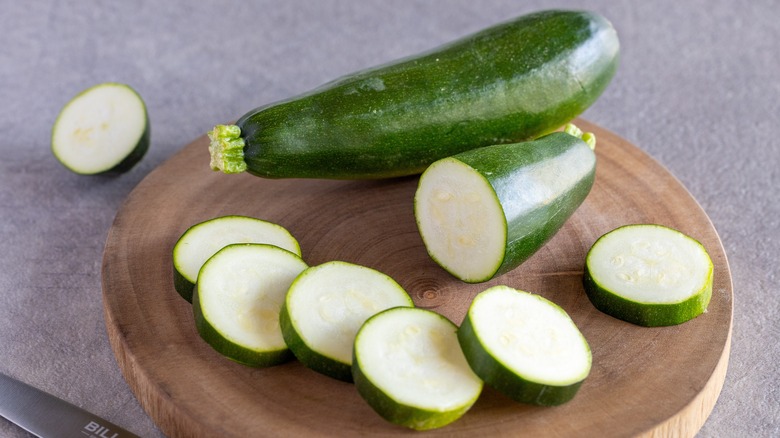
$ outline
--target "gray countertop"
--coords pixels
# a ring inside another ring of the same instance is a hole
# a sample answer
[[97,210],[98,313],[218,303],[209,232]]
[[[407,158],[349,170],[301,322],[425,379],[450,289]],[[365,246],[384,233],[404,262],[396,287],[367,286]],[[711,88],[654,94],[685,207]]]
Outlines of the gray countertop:
[[[746,2],[718,1],[460,1],[259,1],[255,2],[183,1],[1,1],[0,12],[0,225],[0,370],[70,401],[145,437],[162,436],[125,383],[108,343],[101,302],[101,256],[107,233],[122,201],[149,172],[216,123],[234,119],[255,106],[288,97],[355,70],[410,55],[516,15],[554,7],[596,10],[611,19],[621,38],[622,60],[618,73],[604,95],[583,117],[633,142],[668,168],[690,191],[710,217],[723,242],[729,260],[734,287],[734,322],[730,361],[724,389],[699,437],[780,437],[780,302],[777,273],[780,262],[780,204],[778,200],[780,145],[776,134],[780,121],[780,3],[770,0]],[[152,130],[151,148],[140,164],[124,175],[112,177],[80,177],[63,168],[50,153],[50,128],[61,107],[80,90],[106,80],[131,84],[147,102]],[[0,436],[20,437],[28,435],[0,417]]]

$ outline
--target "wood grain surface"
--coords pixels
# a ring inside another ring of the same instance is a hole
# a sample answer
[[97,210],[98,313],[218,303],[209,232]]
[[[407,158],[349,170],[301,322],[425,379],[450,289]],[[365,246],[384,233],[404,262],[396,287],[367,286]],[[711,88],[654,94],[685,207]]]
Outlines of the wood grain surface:
[[[565,308],[588,340],[593,353],[593,369],[573,401],[550,409],[519,404],[488,388],[469,412],[453,424],[423,435],[560,437],[693,436],[705,421],[717,399],[726,374],[732,323],[733,295],[729,267],[720,239],[706,214],[678,180],[640,148],[600,127],[579,119],[579,127],[597,133],[597,179],[586,201],[553,239],[519,268],[487,283],[469,285],[452,278],[429,259],[415,226],[412,203],[418,177],[374,181],[269,180],[246,175],[225,175],[208,170],[207,138],[198,138],[150,174],[134,189],[118,212],[106,242],[102,270],[105,319],[110,341],[122,373],[144,408],[168,437],[320,436],[387,436],[413,433],[384,421],[360,398],[353,386],[318,374],[293,361],[273,368],[253,369],[221,357],[199,338],[194,326],[191,307],[173,289],[171,250],[179,236],[192,224],[221,215],[240,213],[282,224],[299,240],[304,258],[311,266],[336,259],[366,265],[393,276],[408,292],[418,306],[435,310],[459,325],[474,295],[498,283],[543,295]],[[602,314],[589,303],[581,284],[585,253],[600,235],[629,223],[656,223],[673,227],[699,240],[709,252],[715,267],[712,301],[706,313],[691,321],[674,327],[648,328],[635,326]]]

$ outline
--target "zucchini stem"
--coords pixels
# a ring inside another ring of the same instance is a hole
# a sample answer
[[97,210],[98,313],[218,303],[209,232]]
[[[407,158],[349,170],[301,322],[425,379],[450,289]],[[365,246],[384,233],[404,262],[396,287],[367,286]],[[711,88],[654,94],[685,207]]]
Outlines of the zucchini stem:
[[594,133],[588,132],[584,132],[574,124],[570,123],[565,125],[564,130],[566,133],[581,139],[593,150],[595,150],[596,142],[596,137]]
[[211,141],[209,146],[210,158],[210,167],[215,171],[221,171],[228,174],[240,173],[246,171],[247,166],[244,160],[244,154],[243,150],[245,145],[244,139],[240,137],[241,131],[239,127],[235,125],[216,125],[212,131],[207,133]]

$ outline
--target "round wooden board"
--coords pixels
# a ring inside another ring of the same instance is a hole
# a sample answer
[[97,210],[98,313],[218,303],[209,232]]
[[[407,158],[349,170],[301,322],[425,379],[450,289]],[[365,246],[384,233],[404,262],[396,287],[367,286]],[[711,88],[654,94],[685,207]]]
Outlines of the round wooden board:
[[[295,361],[271,368],[256,369],[237,364],[219,355],[200,339],[194,327],[191,305],[178,296],[173,287],[171,249],[180,235],[192,224],[221,215],[242,214],[282,224],[299,240],[305,261],[313,265],[336,259],[370,266],[395,278],[410,294],[418,306],[435,310],[459,325],[474,295],[490,286],[504,284],[543,295],[566,309],[589,342],[593,353],[593,369],[574,399],[563,406],[546,408],[517,404],[488,387],[469,412],[455,423],[425,435],[470,436],[649,436],[693,436],[705,421],[717,399],[726,374],[732,323],[733,294],[728,262],[717,233],[703,210],[677,179],[653,159],[623,138],[580,119],[578,125],[597,134],[597,178],[591,194],[555,237],[521,267],[487,283],[470,285],[452,278],[429,259],[417,231],[411,205],[418,177],[376,181],[269,180],[246,175],[225,175],[208,170],[207,138],[198,138],[150,174],[131,193],[119,211],[108,236],[103,259],[103,294],[107,331],[120,368],[139,401],[163,432],[171,437],[330,436],[401,435],[411,431],[385,422],[360,398],[353,385],[337,381],[308,370]],[[589,302],[580,283],[586,251],[600,235],[628,223],[656,223],[671,226],[703,242],[715,265],[713,297],[707,313],[682,325],[662,328],[640,328],[600,313]]]

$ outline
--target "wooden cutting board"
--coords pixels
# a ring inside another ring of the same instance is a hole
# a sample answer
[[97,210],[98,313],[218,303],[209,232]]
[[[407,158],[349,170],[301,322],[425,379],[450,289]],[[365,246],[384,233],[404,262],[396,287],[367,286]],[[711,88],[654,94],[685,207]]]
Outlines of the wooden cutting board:
[[[583,205],[548,244],[517,269],[487,283],[472,285],[453,279],[428,258],[415,226],[412,203],[418,177],[374,181],[269,180],[246,175],[226,175],[209,170],[206,136],[197,139],[151,173],[131,193],[119,211],[107,238],[102,269],[105,318],[111,345],[126,380],[149,415],[167,436],[228,437],[267,436],[384,436],[408,434],[408,430],[385,422],[360,398],[353,385],[324,377],[294,362],[266,369],[253,369],[223,358],[200,339],[194,327],[191,307],[173,289],[171,250],[179,236],[192,224],[225,214],[251,215],[283,225],[299,240],[305,261],[313,265],[336,259],[366,265],[392,276],[408,291],[418,306],[435,310],[459,325],[474,295],[498,283],[543,295],[565,308],[588,340],[593,352],[593,370],[572,402],[548,409],[519,404],[488,388],[465,416],[448,426],[424,435],[493,436],[693,436],[705,421],[717,399],[725,377],[729,354],[733,304],[732,285],[727,259],[715,229],[694,198],[666,169],[631,143],[595,125],[579,120],[581,128],[597,133],[597,181]],[[658,223],[678,229],[702,242],[714,262],[714,290],[708,312],[682,325],[662,328],[638,327],[602,314],[591,305],[580,286],[585,253],[600,235],[628,223]]]

